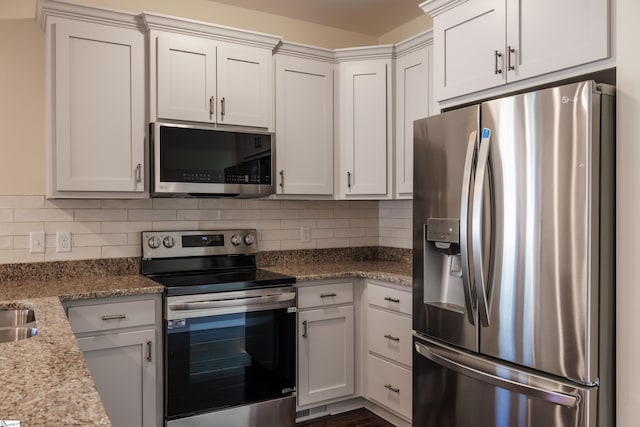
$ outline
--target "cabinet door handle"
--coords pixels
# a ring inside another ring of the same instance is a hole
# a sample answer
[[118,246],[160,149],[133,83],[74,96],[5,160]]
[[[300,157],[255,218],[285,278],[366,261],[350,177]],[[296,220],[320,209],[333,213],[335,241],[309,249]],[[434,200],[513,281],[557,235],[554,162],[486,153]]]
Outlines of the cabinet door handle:
[[114,314],[112,315],[103,315],[102,318],[103,321],[112,320],[116,320],[125,319],[127,316],[124,314]]
[[303,338],[307,338],[307,322],[306,320],[302,322],[303,328],[303,332],[302,336]]
[[384,300],[389,302],[396,303],[396,304],[400,303],[400,300],[398,299],[393,298],[389,297],[385,297]]
[[351,186],[351,172],[348,171],[347,173],[348,179],[348,187],[350,190]]
[[146,346],[147,344],[147,355],[146,360],[149,362],[153,361],[152,360],[152,343],[151,341],[147,341]]
[[385,334],[384,337],[388,339],[399,343],[400,339],[399,337],[395,337],[389,334]]
[[209,102],[210,112],[210,116],[213,116],[215,113],[215,97],[213,96],[211,96]]
[[327,294],[320,294],[321,299],[322,298],[335,297],[338,295],[335,293],[329,293]]
[[225,109],[225,99],[223,96],[220,101],[221,103],[221,116],[224,116],[226,114]]
[[282,189],[284,186],[284,170],[282,170],[279,172],[280,176],[280,184],[279,184]]
[[494,74],[500,74],[502,73],[502,69],[499,68],[499,63],[498,65],[499,58],[503,57],[502,56],[502,52],[501,54],[498,50],[495,50],[494,55]]
[[515,54],[515,49],[510,46],[508,46],[507,49],[507,69],[510,71],[515,70],[515,66],[512,63],[512,54]]
[[399,393],[401,389],[393,387],[391,384],[385,384],[384,387],[391,391],[395,393]]
[[136,182],[139,183],[140,183],[142,179],[141,176],[141,163],[138,163],[136,167],[135,174],[136,178]]

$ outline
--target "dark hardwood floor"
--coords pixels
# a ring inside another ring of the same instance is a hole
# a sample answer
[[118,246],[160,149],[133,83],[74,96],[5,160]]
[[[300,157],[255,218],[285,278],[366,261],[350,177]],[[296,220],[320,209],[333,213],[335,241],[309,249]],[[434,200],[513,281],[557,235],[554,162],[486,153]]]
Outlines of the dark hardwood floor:
[[297,424],[297,427],[394,427],[392,424],[374,414],[366,409],[363,408],[331,416],[324,417],[304,422]]

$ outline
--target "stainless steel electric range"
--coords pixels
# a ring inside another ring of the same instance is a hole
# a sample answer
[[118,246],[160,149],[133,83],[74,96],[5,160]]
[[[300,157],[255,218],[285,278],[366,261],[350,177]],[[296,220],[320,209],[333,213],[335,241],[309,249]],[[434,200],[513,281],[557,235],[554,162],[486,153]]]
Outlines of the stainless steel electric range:
[[295,331],[296,293],[293,284],[296,278],[259,269],[256,264],[257,240],[255,230],[212,230],[208,231],[155,231],[142,233],[141,273],[165,286],[164,311],[164,422],[169,427],[226,425],[241,426],[295,426]]

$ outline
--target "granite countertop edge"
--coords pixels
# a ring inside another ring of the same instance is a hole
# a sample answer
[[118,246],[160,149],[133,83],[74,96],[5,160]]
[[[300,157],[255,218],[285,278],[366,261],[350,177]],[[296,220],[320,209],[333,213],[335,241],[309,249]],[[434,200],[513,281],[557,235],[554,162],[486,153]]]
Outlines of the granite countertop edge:
[[[0,419],[11,419],[20,420],[23,427],[54,424],[107,426],[111,425],[65,313],[62,302],[90,299],[163,293],[164,287],[138,274],[77,277],[69,279],[8,281],[0,282],[0,308],[30,306],[35,310],[38,335],[28,339],[7,343],[0,343],[0,374],[6,387],[10,390],[0,401]],[[293,275],[299,282],[337,278],[355,277],[385,281],[405,286],[411,286],[410,267],[398,262],[380,261],[359,261],[351,262],[289,264],[285,266],[264,266],[260,268],[278,273]]]

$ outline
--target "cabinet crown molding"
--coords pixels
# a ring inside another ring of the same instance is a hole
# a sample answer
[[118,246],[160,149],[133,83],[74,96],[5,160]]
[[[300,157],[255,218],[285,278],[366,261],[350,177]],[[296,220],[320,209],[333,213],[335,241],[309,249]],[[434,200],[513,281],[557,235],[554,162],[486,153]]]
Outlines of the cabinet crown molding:
[[304,44],[285,41],[281,41],[283,42],[275,48],[274,54],[310,59],[318,60],[333,63],[335,63],[335,55],[333,49],[322,48]]
[[386,59],[390,59],[393,57],[394,49],[394,44],[385,44],[387,45],[366,46],[362,47],[344,48],[334,50],[336,61],[338,63],[346,61],[363,60]]
[[97,8],[59,0],[38,0],[36,7],[36,20],[44,30],[46,27],[48,17],[58,17],[90,22],[133,28],[139,28],[138,15],[131,13],[109,9]]
[[422,3],[418,5],[425,13],[432,17],[439,15],[470,0],[427,0]]
[[433,45],[433,32],[430,28],[430,30],[415,35],[395,44],[395,57],[401,57],[424,47]]
[[169,31],[189,35],[209,38],[232,43],[241,44],[264,48],[272,50],[281,42],[282,38],[278,36],[246,30],[199,21],[183,18],[178,18],[171,16],[148,12],[143,12],[141,15],[142,22],[147,30],[156,30]]

